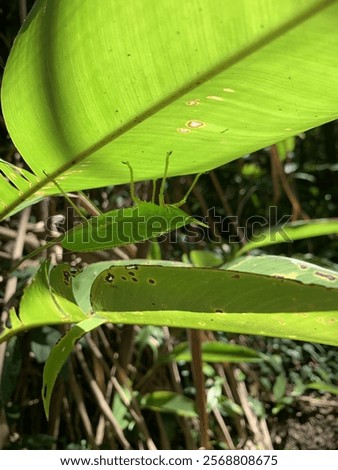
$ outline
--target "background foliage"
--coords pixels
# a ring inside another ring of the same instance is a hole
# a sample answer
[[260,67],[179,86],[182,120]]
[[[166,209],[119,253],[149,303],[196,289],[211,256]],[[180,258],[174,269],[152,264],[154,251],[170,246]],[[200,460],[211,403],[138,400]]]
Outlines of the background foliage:
[[[45,420],[40,394],[43,364],[63,329],[45,327],[15,338],[9,343],[4,363],[1,386],[1,402],[11,434],[2,445],[12,448],[142,448],[192,448],[197,445],[199,430],[193,400],[195,392],[189,358],[182,356],[172,362],[167,361],[167,357],[175,358],[175,348],[185,346],[186,336],[185,331],[154,327],[106,326],[80,342],[57,384],[56,397],[49,423]],[[265,354],[253,362],[245,355],[246,362],[214,362],[209,358],[204,367],[210,414],[210,432],[215,448],[225,447],[298,448],[336,448],[337,437],[335,424],[337,405],[334,386],[337,375],[337,351],[333,348],[308,343],[205,332],[205,341],[250,347]],[[160,244],[144,244],[113,253],[102,252],[77,256],[65,253],[64,260],[78,264],[123,257],[150,257],[172,260],[190,259],[196,263],[206,263],[201,250],[208,252],[208,261],[217,265],[229,260],[234,241],[242,242],[233,224],[218,226],[217,217],[236,216],[240,227],[246,227],[247,233],[252,233],[255,221],[264,216],[275,224],[274,215],[266,209],[276,205],[279,215],[290,214],[295,221],[335,216],[337,212],[337,123],[331,122],[299,136],[284,148],[271,146],[247,155],[202,177],[186,209],[193,214],[205,216],[209,208],[214,208],[214,222],[211,226],[211,244],[206,239],[193,246],[184,231],[178,233],[176,243],[164,236]],[[295,257],[337,270],[338,265],[336,236],[328,236],[268,247],[264,252]],[[24,253],[39,245],[46,235],[44,221],[51,215],[67,213],[67,200],[54,198],[33,207],[26,222]],[[6,288],[5,272],[10,268],[11,256],[16,237],[24,223],[23,216],[19,214],[4,222],[1,228],[1,246],[2,294]],[[89,197],[104,211],[129,202],[129,187],[119,185],[88,192]],[[4,64],[19,25],[17,5],[7,1],[1,12],[6,27],[1,38],[1,60]],[[19,154],[9,139],[2,120],[0,149],[2,159],[25,168]],[[181,176],[169,180],[167,200],[178,201],[192,182],[190,176]],[[36,261],[30,261],[21,272],[17,290],[12,302],[16,304],[20,298],[23,285],[36,268]],[[152,188],[148,183],[138,184],[138,193],[147,196]],[[317,436],[310,443],[309,435]]]

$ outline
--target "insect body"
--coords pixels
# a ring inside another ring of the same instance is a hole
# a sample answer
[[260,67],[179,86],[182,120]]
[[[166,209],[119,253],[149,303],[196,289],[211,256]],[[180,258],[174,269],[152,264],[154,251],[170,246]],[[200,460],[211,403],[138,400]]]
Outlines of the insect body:
[[66,233],[61,243],[63,247],[73,251],[94,251],[116,247],[139,242],[152,238],[179,228],[191,223],[202,224],[177,207],[169,205],[160,206],[150,202],[140,202],[136,206],[128,208],[123,208],[105,213],[99,216],[91,218],[88,222],[78,226]]
[[197,182],[199,175],[196,176],[193,184],[183,199],[178,204],[166,205],[163,197],[166,176],[171,152],[167,153],[164,177],[161,185],[159,197],[159,204],[155,204],[153,195],[152,202],[141,201],[135,196],[133,174],[132,166],[127,162],[122,162],[129,167],[131,178],[131,195],[135,205],[129,208],[124,208],[113,210],[92,218],[83,224],[77,226],[66,233],[61,241],[61,245],[65,248],[74,251],[94,251],[116,247],[139,242],[150,239],[192,223],[199,225],[206,226],[206,225],[182,211],[179,207],[184,204],[193,187]]

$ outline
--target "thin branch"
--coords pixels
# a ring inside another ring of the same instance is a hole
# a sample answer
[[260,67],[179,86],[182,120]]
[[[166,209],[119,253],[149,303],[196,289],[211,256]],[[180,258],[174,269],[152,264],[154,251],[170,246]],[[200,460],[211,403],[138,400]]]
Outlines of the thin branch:
[[263,430],[257,417],[250,406],[248,399],[248,393],[244,381],[237,381],[237,388],[242,408],[246,417],[251,430],[255,438],[256,443],[259,449],[268,450],[273,449],[273,446],[270,435],[267,430],[266,421],[263,425]]
[[88,441],[92,448],[93,449],[97,449],[91,421],[88,414],[85,404],[81,387],[78,384],[75,378],[75,374],[73,366],[70,362],[69,365],[69,382],[71,391],[76,403],[79,414],[81,418]]
[[[34,249],[38,248],[40,245],[40,243],[38,239],[35,235],[31,233],[27,233],[24,238],[24,244],[27,248]],[[3,238],[9,240],[16,240],[18,235],[18,232],[9,228],[5,227],[0,227],[0,238]]]
[[200,446],[206,449],[210,449],[211,447],[209,436],[209,430],[208,415],[206,409],[206,399],[205,382],[202,367],[202,355],[201,346],[202,340],[201,335],[201,331],[189,329],[187,330],[192,358],[192,362],[191,363],[193,379],[196,391],[196,403],[199,416],[200,426]]
[[112,426],[117,438],[121,444],[123,448],[127,450],[131,450],[131,446],[126,438],[120,425],[112,413],[112,411],[109,405],[106,401],[104,396],[91,373],[81,349],[79,343],[75,348],[75,353],[84,374],[84,376],[90,387],[92,391],[94,397],[101,411],[107,420]]
[[[15,263],[22,255],[26,236],[27,226],[31,211],[29,207],[22,211],[20,217],[20,221],[16,239],[15,242],[12,255],[12,267]],[[9,314],[8,309],[9,304],[13,296],[15,295],[17,286],[17,277],[10,277],[7,281],[5,289],[3,302],[4,304],[4,308],[0,318],[0,323],[4,324],[7,322]],[[1,387],[2,373],[5,359],[6,347],[6,343],[2,343],[0,346],[0,385]],[[6,432],[6,425],[5,414],[2,418],[3,423],[2,424],[3,434],[9,434],[9,428]],[[0,409],[0,413],[2,416],[2,412]]]
[[270,149],[271,160],[275,166],[278,172],[279,177],[283,187],[284,191],[288,198],[292,206],[292,220],[297,220],[300,218],[304,219],[309,220],[309,216],[304,212],[299,201],[288,180],[278,154],[277,150],[276,145],[272,145]]
[[232,218],[233,222],[234,223],[229,225],[237,230],[235,230],[235,235],[239,237],[240,243],[245,244],[245,239],[243,231],[238,222],[239,219],[235,216],[227,197],[221,185],[217,176],[216,172],[210,171],[209,175],[213,185],[220,200],[222,204],[227,216]]
[[236,448],[233,442],[230,434],[221,414],[218,408],[214,407],[212,410],[213,413],[221,431],[224,437],[225,441],[227,445],[230,450],[235,450]]
[[20,22],[22,25],[25,19],[26,19],[27,13],[27,4],[26,0],[19,0],[19,14]]
[[121,386],[116,378],[112,376],[111,379],[112,383],[123,403],[129,410],[133,419],[134,419],[141,432],[144,436],[147,446],[149,450],[158,450],[154,442],[151,437],[140,409],[138,403],[133,395],[133,390],[129,389],[131,397],[130,399],[126,396]]

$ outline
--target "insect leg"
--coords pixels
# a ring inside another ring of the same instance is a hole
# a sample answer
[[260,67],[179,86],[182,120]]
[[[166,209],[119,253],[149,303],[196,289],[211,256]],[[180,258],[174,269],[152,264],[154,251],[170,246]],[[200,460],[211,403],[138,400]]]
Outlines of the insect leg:
[[155,179],[153,180],[152,181],[152,196],[151,201],[154,205],[155,204],[156,188],[157,184],[156,186],[157,180]]

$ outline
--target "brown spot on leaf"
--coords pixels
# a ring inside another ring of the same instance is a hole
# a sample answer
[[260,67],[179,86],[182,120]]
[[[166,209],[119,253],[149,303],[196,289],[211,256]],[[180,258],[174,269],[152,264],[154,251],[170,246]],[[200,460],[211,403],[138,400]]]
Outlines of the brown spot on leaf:
[[187,128],[188,127],[194,129],[200,128],[205,126],[205,123],[201,122],[203,121],[195,120],[191,120],[186,123]]
[[336,277],[332,275],[318,271],[316,271],[315,274],[316,275],[320,277],[322,277],[330,281],[332,281],[336,280]]
[[177,131],[178,132],[182,134],[187,134],[191,132],[191,130],[186,128],[178,128]]
[[192,99],[194,100],[190,100],[186,102],[186,105],[191,106],[195,106],[200,104],[200,100],[198,99]]
[[206,97],[208,98],[206,99],[217,101],[224,101],[224,99],[223,98],[218,96],[211,95]]

